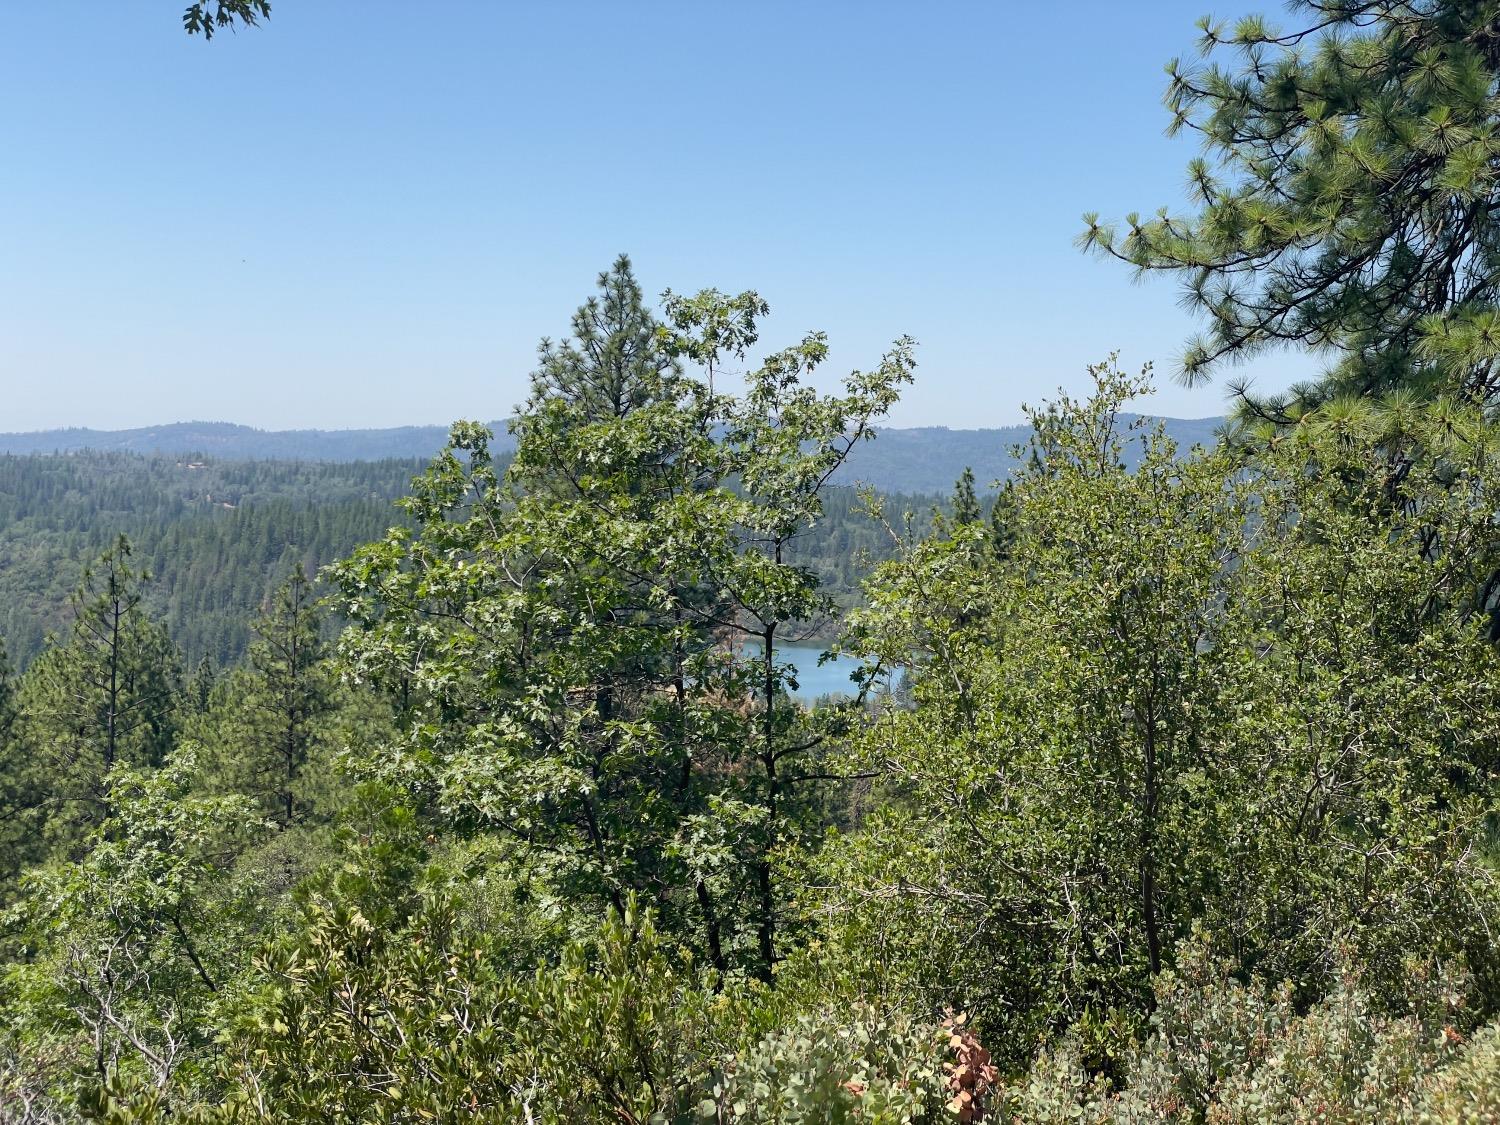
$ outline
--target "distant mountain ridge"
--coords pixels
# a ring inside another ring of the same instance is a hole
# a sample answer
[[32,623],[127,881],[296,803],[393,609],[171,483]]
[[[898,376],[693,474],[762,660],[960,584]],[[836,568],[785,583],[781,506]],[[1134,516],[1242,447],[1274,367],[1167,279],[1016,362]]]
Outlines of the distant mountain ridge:
[[[446,444],[448,428],[434,425],[338,430],[263,430],[233,423],[192,421],[121,430],[74,428],[0,434],[0,452],[23,455],[76,452],[90,450],[173,456],[197,453],[228,460],[282,460],[347,462],[431,456]],[[508,448],[510,440],[503,423],[492,423],[502,448]]]
[[[60,429],[22,433],[0,433],[0,454],[34,455],[88,451],[124,452],[152,456],[203,455],[220,460],[271,460],[345,462],[431,457],[446,444],[448,428],[434,425],[370,429],[268,431],[226,422],[186,422],[124,430]],[[890,428],[880,430],[876,439],[862,446],[834,479],[843,484],[862,482],[886,492],[947,493],[966,466],[972,468],[981,490],[1006,477],[1017,464],[1011,449],[1029,439],[1030,427],[1021,425],[990,429],[953,429],[946,427]],[[1168,433],[1183,447],[1213,444],[1222,418],[1161,419]],[[513,441],[503,422],[492,422],[497,452],[513,449]]]

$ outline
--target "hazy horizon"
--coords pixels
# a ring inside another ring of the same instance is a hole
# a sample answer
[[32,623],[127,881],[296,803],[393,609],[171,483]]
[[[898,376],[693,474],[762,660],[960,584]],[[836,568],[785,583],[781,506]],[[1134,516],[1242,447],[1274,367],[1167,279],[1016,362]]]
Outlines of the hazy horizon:
[[[411,429],[447,429],[458,420],[479,421],[488,424],[503,422],[505,418],[483,418],[455,419],[445,422],[407,422],[380,426],[254,426],[229,419],[185,418],[133,426],[105,427],[81,425],[52,426],[29,429],[0,430],[3,435],[35,435],[73,431],[90,431],[98,433],[118,433],[181,426],[230,426],[265,433],[346,433]],[[930,423],[911,425],[881,425],[873,428],[877,431],[945,430],[959,432],[982,432],[1026,428],[1025,420],[1017,422],[978,426],[961,426],[944,423]],[[1139,412],[1151,417],[1172,421],[1207,423],[1222,420],[1226,413],[1191,416],[1166,415],[1154,412]]]

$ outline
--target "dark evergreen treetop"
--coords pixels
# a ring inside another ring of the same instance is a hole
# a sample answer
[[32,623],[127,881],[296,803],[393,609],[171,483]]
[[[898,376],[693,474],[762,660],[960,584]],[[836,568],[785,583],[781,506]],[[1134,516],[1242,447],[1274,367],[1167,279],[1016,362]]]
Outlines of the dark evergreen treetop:
[[620,417],[649,402],[662,376],[677,368],[645,303],[627,255],[621,254],[609,270],[598,274],[598,294],[588,298],[572,316],[572,338],[557,342],[545,337],[539,347],[538,368],[532,377],[531,411],[552,397],[571,401],[583,421],[593,422]]
[[966,467],[955,484],[952,500],[953,522],[959,526],[978,522],[982,517],[982,509],[975,491],[975,479],[972,469]]

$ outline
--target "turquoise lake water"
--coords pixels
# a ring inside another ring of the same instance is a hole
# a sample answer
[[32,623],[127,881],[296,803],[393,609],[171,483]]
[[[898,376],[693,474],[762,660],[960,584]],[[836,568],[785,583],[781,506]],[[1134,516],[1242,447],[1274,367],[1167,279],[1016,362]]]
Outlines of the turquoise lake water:
[[[814,646],[777,645],[778,660],[792,664],[796,668],[797,690],[790,694],[799,701],[811,702],[821,696],[839,694],[853,696],[857,691],[857,685],[850,680],[850,674],[860,666],[859,660],[846,656],[835,657],[820,666],[818,661],[824,649]],[[759,646],[748,641],[745,645],[745,654],[760,654]]]

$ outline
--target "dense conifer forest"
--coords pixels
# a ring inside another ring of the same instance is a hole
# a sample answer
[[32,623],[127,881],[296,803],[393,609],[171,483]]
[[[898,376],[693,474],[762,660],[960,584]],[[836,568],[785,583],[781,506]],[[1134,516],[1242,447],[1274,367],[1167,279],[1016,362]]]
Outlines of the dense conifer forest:
[[[622,255],[542,346],[510,438],[461,420],[431,461],[308,465],[93,453],[0,459],[0,572],[11,655],[0,671],[0,1121],[24,1123],[514,1122],[518,1125],[935,1125],[939,1123],[1495,1123],[1500,1115],[1500,519],[1500,9],[1472,3],[1302,0],[1280,31],[1259,18],[1202,26],[1207,62],[1171,66],[1167,99],[1178,127],[1203,137],[1189,213],[1083,221],[1082,248],[1177,280],[1209,330],[1186,346],[1179,373],[1198,380],[1269,346],[1308,345],[1329,359],[1323,375],[1276,395],[1233,384],[1237,410],[1219,441],[1189,449],[1137,411],[1156,377],[1101,356],[1084,391],[1035,407],[1017,472],[992,496],[967,472],[943,499],[861,496],[835,482],[920,375],[920,348],[904,335],[840,380],[824,380],[830,342],[819,332],[781,339],[759,292],[647,295]],[[810,704],[794,696],[788,648],[810,636],[862,668],[855,693]],[[269,0],[217,0],[188,7],[185,28],[204,38],[269,20]]]
[[[87,561],[125,534],[149,580],[142,585],[143,604],[164,624],[189,667],[206,659],[219,668],[241,661],[250,641],[254,616],[294,567],[313,573],[405,520],[395,503],[424,465],[416,460],[353,462],[220,461],[198,453],[166,458],[123,453],[82,453],[0,457],[0,635],[15,666],[25,667],[69,621],[68,599]],[[877,521],[859,487],[828,487],[822,517],[792,544],[790,557],[815,570],[841,607],[858,604],[860,579],[870,564],[891,556],[899,539],[921,531],[947,497],[898,494],[879,498],[890,518]],[[810,636],[832,636],[822,618]]]
[[315,570],[382,532],[399,518],[393,503],[420,468],[420,461],[394,461],[337,465],[266,462],[219,462],[196,454],[169,459],[123,454],[81,453],[66,456],[0,456],[0,633],[15,664],[25,666],[43,649],[47,635],[66,630],[67,600],[87,562],[122,534],[129,538],[140,563],[152,576],[142,592],[149,611],[164,623],[189,664],[206,658],[223,667],[243,657],[255,612],[294,565]]

